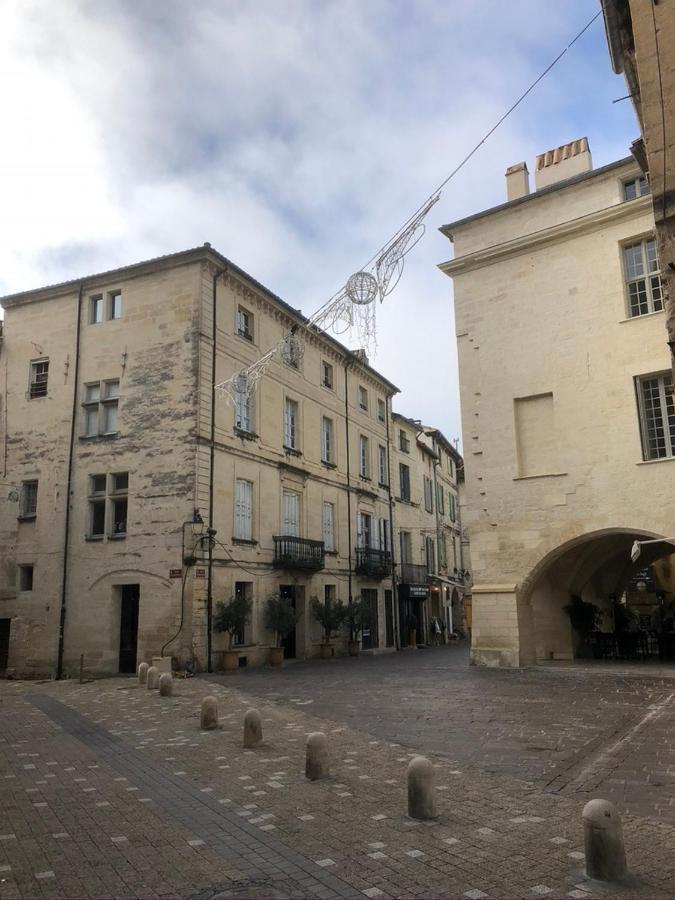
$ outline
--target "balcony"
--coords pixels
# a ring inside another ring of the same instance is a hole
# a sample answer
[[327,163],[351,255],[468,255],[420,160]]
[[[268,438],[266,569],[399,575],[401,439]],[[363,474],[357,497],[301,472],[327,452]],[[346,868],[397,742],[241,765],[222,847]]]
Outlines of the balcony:
[[427,566],[417,564],[405,563],[401,563],[399,569],[399,579],[402,584],[427,584],[428,574]]
[[377,580],[381,580],[391,574],[392,559],[389,551],[376,549],[367,547],[364,548],[360,547],[356,549],[356,563],[355,570],[356,574],[361,575]]
[[293,536],[274,536],[274,557],[273,564],[275,568],[281,568],[289,570],[320,571],[325,565],[325,549],[324,542],[305,539]]

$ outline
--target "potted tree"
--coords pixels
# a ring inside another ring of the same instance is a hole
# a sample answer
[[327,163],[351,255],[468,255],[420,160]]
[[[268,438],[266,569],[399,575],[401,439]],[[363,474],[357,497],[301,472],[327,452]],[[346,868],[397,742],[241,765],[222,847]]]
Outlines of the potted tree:
[[224,632],[228,634],[228,648],[224,653],[224,671],[233,673],[238,667],[238,661],[239,653],[231,648],[234,636],[245,628],[251,613],[252,601],[241,594],[230,598],[227,604],[220,600],[216,605],[213,618],[213,630],[219,632]]
[[563,608],[569,617],[571,625],[579,639],[578,648],[578,655],[584,658],[590,655],[591,648],[589,640],[590,634],[597,630],[601,615],[599,608],[594,604],[583,600],[580,596],[573,595],[569,604]]
[[370,605],[366,604],[362,599],[354,600],[348,604],[346,618],[349,630],[348,652],[350,656],[358,656],[360,652],[360,635],[363,629],[369,627],[372,621],[372,611]]
[[343,601],[336,599],[332,601],[327,599],[322,603],[315,595],[311,600],[311,606],[315,619],[321,624],[323,632],[323,641],[320,646],[320,657],[324,659],[331,658],[333,654],[332,638],[341,628],[347,616],[348,610]]
[[277,667],[283,662],[284,651],[281,642],[295,627],[299,615],[294,608],[290,599],[282,597],[278,594],[272,594],[267,601],[265,609],[265,627],[275,633],[275,645],[270,648],[270,664]]

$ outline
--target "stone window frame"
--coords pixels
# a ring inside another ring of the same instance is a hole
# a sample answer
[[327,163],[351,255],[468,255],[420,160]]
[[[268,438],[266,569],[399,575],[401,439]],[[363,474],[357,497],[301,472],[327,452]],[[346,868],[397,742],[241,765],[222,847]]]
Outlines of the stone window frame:
[[[664,307],[663,289],[655,235],[647,233],[641,236],[632,237],[621,242],[620,246],[627,318],[632,319],[663,311]],[[639,260],[641,272],[632,272],[631,267],[638,261],[634,258],[630,259],[627,253],[640,247]],[[650,245],[653,250],[653,258],[650,258]],[[652,263],[656,263],[656,268],[650,269]]]
[[[675,396],[673,392],[672,372],[666,371],[642,375],[634,377],[643,462],[675,458]],[[651,381],[651,397],[647,396],[645,389]],[[658,419],[659,424],[650,425]],[[657,434],[661,431],[661,437]]]

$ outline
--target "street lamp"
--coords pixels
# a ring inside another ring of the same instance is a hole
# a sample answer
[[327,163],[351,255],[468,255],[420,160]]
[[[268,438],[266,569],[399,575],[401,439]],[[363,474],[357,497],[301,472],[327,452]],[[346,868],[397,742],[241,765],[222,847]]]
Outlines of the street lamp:
[[642,541],[634,540],[631,550],[630,557],[632,562],[634,563],[640,558],[642,545],[658,543],[671,543],[675,544],[675,538],[661,538],[659,539],[654,539]]

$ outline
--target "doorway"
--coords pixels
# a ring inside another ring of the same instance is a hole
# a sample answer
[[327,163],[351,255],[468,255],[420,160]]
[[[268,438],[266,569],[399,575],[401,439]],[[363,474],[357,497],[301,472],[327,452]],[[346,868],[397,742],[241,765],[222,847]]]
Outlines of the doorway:
[[5,671],[8,665],[9,649],[9,639],[10,635],[11,619],[0,619],[0,671]]
[[393,594],[392,590],[385,590],[384,594],[385,606],[385,620],[386,642],[387,647],[394,647],[394,627],[393,604]]
[[120,628],[119,657],[119,673],[132,673],[136,672],[140,588],[139,584],[121,585],[121,605]]
[[[281,640],[281,645],[284,649],[284,655],[285,659],[295,659],[297,654],[296,628],[293,628],[290,633]],[[280,585],[280,595],[282,599],[290,600],[293,610],[297,609],[296,589],[295,585]]]
[[377,589],[369,589],[363,588],[361,594],[363,603],[368,608],[370,613],[367,626],[362,629],[362,649],[373,649],[379,647],[378,633],[379,633],[378,610],[378,593]]

